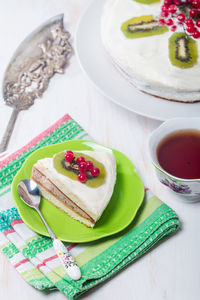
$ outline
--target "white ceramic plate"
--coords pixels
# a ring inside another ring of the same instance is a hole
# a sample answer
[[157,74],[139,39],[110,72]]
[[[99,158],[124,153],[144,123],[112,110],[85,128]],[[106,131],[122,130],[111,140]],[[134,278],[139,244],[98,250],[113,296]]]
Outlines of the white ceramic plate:
[[199,117],[200,113],[200,102],[195,104],[173,102],[157,98],[141,92],[123,78],[119,71],[114,67],[110,58],[104,49],[101,39],[100,32],[100,21],[105,0],[93,0],[91,4],[81,19],[76,33],[75,44],[76,54],[83,70],[94,85],[105,97],[119,105],[129,110],[148,117],[160,120],[165,120],[177,117]]

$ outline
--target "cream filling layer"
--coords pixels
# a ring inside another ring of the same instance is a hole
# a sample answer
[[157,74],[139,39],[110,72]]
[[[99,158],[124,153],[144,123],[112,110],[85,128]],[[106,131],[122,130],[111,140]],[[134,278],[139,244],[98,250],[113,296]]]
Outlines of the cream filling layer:
[[[170,30],[164,34],[141,38],[133,39],[126,38],[121,30],[122,23],[133,17],[138,17],[144,15],[149,15],[153,14],[155,16],[159,15],[160,9],[160,3],[156,3],[149,5],[142,4],[129,0],[107,0],[104,9],[101,25],[101,33],[103,42],[106,49],[112,57],[115,62],[131,77],[133,77],[133,81],[142,87],[144,86],[142,81],[146,82],[147,88],[150,92],[152,90],[151,83],[153,87],[168,88],[172,88],[171,92],[167,91],[169,95],[175,91],[183,92],[183,97],[185,92],[199,92],[200,90],[199,78],[200,74],[200,62],[198,57],[198,62],[194,67],[186,69],[177,68],[172,65],[169,59],[168,42],[169,37],[173,34]],[[197,40],[199,55],[200,57],[200,41]],[[197,93],[195,93],[193,98],[197,97]]]

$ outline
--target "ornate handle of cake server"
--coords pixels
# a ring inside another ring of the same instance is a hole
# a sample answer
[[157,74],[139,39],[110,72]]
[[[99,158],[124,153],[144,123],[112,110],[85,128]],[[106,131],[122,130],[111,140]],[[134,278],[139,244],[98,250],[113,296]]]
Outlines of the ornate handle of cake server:
[[81,272],[79,267],[78,267],[76,262],[69,252],[66,248],[64,244],[58,239],[54,239],[53,242],[54,247],[59,258],[61,262],[65,268],[67,273],[70,277],[71,279],[75,280],[79,280],[81,277]]

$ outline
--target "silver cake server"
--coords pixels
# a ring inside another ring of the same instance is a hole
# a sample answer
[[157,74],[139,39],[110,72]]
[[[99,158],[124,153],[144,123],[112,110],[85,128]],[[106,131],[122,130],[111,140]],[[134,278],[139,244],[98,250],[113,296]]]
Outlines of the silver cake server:
[[6,70],[3,82],[3,96],[5,104],[12,107],[13,111],[4,135],[0,145],[0,153],[5,151],[6,149],[18,115],[21,110],[25,110],[34,104],[34,100],[42,96],[47,87],[52,76],[56,73],[64,73],[64,69],[67,63],[68,57],[72,49],[68,40],[70,36],[68,32],[64,30],[63,21],[63,13],[52,18],[38,28],[27,37],[20,45],[17,49]]
[[64,244],[58,239],[57,239],[55,235],[50,228],[43,216],[39,208],[41,197],[40,192],[38,186],[33,180],[29,179],[25,179],[25,180],[20,181],[17,187],[18,192],[22,201],[32,208],[33,208],[37,211],[46,227],[53,242],[53,245],[58,256],[61,262],[65,268],[66,269],[66,273],[74,280],[79,280],[81,276],[81,272],[74,259],[66,248]]

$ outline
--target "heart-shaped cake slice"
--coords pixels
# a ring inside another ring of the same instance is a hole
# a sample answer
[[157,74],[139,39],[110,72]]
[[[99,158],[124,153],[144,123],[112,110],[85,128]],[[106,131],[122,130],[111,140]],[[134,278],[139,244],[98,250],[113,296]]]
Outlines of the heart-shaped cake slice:
[[102,214],[110,200],[112,195],[116,179],[116,165],[115,158],[111,150],[105,151],[74,151],[66,150],[55,155],[51,158],[45,158],[40,160],[33,166],[31,178],[38,184],[42,196],[71,217],[81,222],[90,227],[93,227]]

